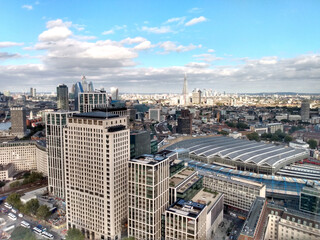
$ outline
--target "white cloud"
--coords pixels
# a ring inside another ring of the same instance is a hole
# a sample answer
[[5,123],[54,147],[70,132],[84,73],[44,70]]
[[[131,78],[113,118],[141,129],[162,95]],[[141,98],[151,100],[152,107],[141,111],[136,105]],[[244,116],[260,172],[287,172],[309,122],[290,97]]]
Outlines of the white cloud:
[[160,34],[162,34],[172,32],[171,28],[169,26],[153,27],[149,27],[143,26],[141,30],[144,31],[151,33]]
[[201,17],[191,19],[191,20],[186,23],[185,26],[189,26],[200,23],[200,22],[204,22],[208,20],[204,17],[203,16],[199,16]]
[[38,39],[41,41],[57,41],[65,39],[71,35],[73,33],[66,27],[53,27],[46,31],[45,31],[39,35]]
[[23,44],[25,43],[10,42],[0,42],[0,48],[10,47],[19,46],[25,45]]
[[107,35],[114,34],[114,30],[112,29],[102,32],[102,35]]
[[220,60],[224,59],[221,57],[217,57],[214,55],[207,53],[202,54],[194,55],[192,56],[198,60],[201,60],[207,62],[211,62],[219,60]]
[[211,53],[215,52],[215,50],[213,49],[208,49],[208,52]]
[[65,22],[61,19],[57,19],[55,20],[51,20],[46,23],[46,28],[51,29],[49,28],[60,27],[70,27],[72,26],[72,22],[68,21],[69,22]]
[[72,28],[73,27],[79,31],[83,31],[85,29],[85,25],[77,24],[72,24]]
[[198,13],[202,12],[202,9],[197,7],[195,7],[187,11],[190,13]]
[[114,27],[109,30],[107,30],[103,32],[102,31],[102,35],[106,35],[113,34],[116,32],[114,31],[125,30],[126,30],[127,26],[128,25],[121,25],[123,26],[115,25]]
[[167,20],[165,23],[172,23],[177,22],[179,26],[180,25],[183,24],[186,18],[187,17],[175,17],[177,18],[172,18]]
[[184,66],[191,68],[207,68],[211,65],[210,64],[202,62],[191,62],[187,64]]
[[[68,37],[54,41],[40,41],[33,47],[34,51],[43,49],[39,64],[0,64],[0,70],[1,88],[13,91],[25,91],[31,86],[36,84],[39,91],[53,91],[58,83],[64,83],[71,87],[72,84],[79,80],[82,74],[86,74],[89,79],[93,80],[95,85],[107,88],[115,85],[119,86],[121,92],[155,92],[181,92],[184,73],[187,73],[191,87],[206,88],[214,88],[218,91],[236,92],[287,91],[310,92],[320,92],[320,87],[318,83],[320,78],[320,54],[309,54],[286,59],[280,59],[274,56],[257,59],[246,59],[239,65],[211,67],[211,61],[221,59],[209,53],[194,55],[195,60],[186,64],[187,60],[174,66],[162,67],[140,67],[137,59],[139,51],[163,44],[163,50],[183,52],[198,46],[192,44],[185,46],[169,41],[152,45],[150,41],[141,37],[126,38],[120,41],[105,40],[101,41],[86,41],[86,39],[79,40],[79,36],[72,33]],[[43,32],[58,28],[66,28],[71,31],[73,24],[55,20],[57,22],[48,24],[50,28]],[[18,53],[0,53],[0,58],[5,61],[19,57]],[[4,47],[12,44],[6,44],[0,42]]]
[[0,52],[0,61],[14,58],[18,58],[22,56],[19,54],[13,54],[6,52]]
[[145,41],[146,41],[146,39],[142,37],[137,37],[133,38],[127,38],[120,41],[121,44],[127,44],[131,45],[129,44],[141,43]]
[[153,47],[150,41],[146,41],[142,42],[133,48],[136,50],[145,50]]
[[200,45],[196,45],[190,44],[187,46],[180,45],[176,45],[174,42],[170,41],[165,41],[167,42],[160,43],[159,46],[161,48],[163,48],[165,53],[172,52],[184,52],[193,50],[197,48],[201,48],[202,47],[201,43]]
[[31,5],[24,5],[21,7],[28,10],[32,10],[33,8],[33,6]]

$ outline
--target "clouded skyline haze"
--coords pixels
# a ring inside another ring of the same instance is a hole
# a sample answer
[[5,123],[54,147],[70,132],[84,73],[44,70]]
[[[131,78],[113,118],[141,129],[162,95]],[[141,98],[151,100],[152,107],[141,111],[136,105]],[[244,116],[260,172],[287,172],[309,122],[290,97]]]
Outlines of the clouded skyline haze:
[[7,1],[1,0],[0,40],[0,91],[25,92],[34,87],[40,92],[52,92],[60,82],[70,86],[81,79],[81,75],[86,75],[88,81],[93,81],[95,88],[117,86],[121,92],[142,93],[182,93],[184,73],[187,73],[189,91],[196,87],[236,93],[274,92],[320,93],[320,17],[320,1],[137,1],[16,1]]

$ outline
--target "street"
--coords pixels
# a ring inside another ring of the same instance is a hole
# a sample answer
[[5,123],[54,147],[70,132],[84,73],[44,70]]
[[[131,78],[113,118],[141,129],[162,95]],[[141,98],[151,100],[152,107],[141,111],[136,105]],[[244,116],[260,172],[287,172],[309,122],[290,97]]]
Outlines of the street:
[[[40,225],[44,228],[46,228],[46,232],[47,232],[51,233],[54,237],[54,239],[60,240],[61,238],[54,230],[53,232],[51,228],[49,225],[45,224],[44,225],[44,221],[41,221],[41,222],[33,218],[28,216],[18,217],[19,212],[13,214],[17,216],[17,220],[13,220],[8,217],[8,213],[9,213],[12,211],[5,207],[4,208],[4,204],[1,204],[0,207],[1,210],[4,209],[8,211],[9,212],[5,213],[2,210],[0,213],[0,218],[2,218],[4,219],[6,223],[0,227],[0,230],[2,230],[9,226],[13,224],[15,225],[15,228],[19,226],[23,220],[29,223],[31,226],[30,230],[32,230],[32,228],[37,226]],[[36,238],[39,239],[47,239],[45,238],[34,233],[33,233]],[[12,233],[14,229],[13,229],[7,232]]]

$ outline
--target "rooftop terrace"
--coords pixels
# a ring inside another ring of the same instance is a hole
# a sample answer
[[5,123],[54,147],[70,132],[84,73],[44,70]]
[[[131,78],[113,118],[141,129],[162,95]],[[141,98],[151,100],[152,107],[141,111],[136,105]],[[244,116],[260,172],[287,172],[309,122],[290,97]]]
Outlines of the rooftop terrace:
[[194,218],[197,218],[200,213],[205,209],[206,205],[204,204],[198,203],[191,201],[186,201],[182,199],[181,199],[169,207],[168,211],[176,213],[180,215],[186,216]]

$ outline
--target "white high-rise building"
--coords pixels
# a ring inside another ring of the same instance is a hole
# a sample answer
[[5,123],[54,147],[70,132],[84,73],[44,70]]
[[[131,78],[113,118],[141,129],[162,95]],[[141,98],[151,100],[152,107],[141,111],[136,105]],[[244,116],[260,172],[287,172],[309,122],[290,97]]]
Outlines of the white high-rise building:
[[78,93],[78,111],[83,112],[91,112],[93,109],[98,108],[104,108],[106,109],[108,105],[108,96],[106,92],[102,91],[98,91],[94,92],[82,92]]
[[112,100],[119,100],[118,92],[118,88],[114,87],[112,87],[110,88],[111,96]]
[[60,198],[65,199],[65,182],[64,178],[65,176],[64,169],[65,169],[63,157],[64,148],[63,133],[63,128],[66,126],[68,117],[72,116],[73,113],[71,112],[61,110],[59,111],[46,113],[46,138],[48,157],[48,184],[49,192],[55,196]]
[[64,147],[66,194],[67,224],[68,228],[77,228],[82,231],[87,239],[121,239],[121,233],[126,222],[127,218],[127,187],[128,161],[130,157],[130,131],[127,127],[127,116],[119,117],[116,115],[104,112],[90,112],[86,113],[74,114],[68,121],[67,126],[64,131]]
[[153,239],[161,239],[161,217],[169,204],[169,187],[170,165],[170,161],[172,158],[176,158],[176,153],[166,151],[161,154],[153,155],[143,155],[129,161],[129,180],[128,191],[129,195],[128,200],[128,207],[129,211],[128,222],[128,235],[133,237],[138,240]]

